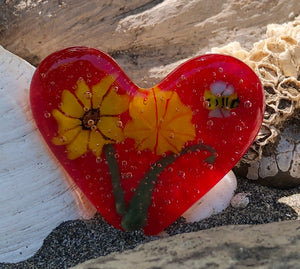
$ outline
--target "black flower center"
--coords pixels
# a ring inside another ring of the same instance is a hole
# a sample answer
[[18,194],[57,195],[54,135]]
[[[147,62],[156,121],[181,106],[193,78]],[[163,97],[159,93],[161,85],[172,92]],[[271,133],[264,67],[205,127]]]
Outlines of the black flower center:
[[100,118],[100,110],[98,109],[94,109],[92,108],[85,112],[85,113],[81,119],[82,125],[82,129],[85,130],[89,130],[95,128]]

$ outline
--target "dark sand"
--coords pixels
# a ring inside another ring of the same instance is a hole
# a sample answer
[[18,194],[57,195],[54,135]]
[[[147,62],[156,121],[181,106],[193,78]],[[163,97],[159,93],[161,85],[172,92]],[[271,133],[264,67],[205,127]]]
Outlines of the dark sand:
[[[147,237],[141,232],[123,232],[113,228],[103,220],[98,213],[92,220],[82,220],[70,221],[63,223],[58,227],[46,238],[42,247],[33,257],[23,262],[15,264],[6,264],[0,263],[0,268],[68,268],[90,259],[106,255],[112,252],[121,251],[133,248],[138,245],[153,240],[159,240],[160,237]],[[298,214],[293,208],[285,204],[278,202],[280,198],[300,193],[300,187],[287,190],[282,190],[261,186],[247,180],[239,179],[237,192],[245,192],[249,194],[250,202],[246,208],[242,209],[237,209],[230,206],[221,213],[199,222],[188,224],[181,218],[169,227],[166,231],[169,235],[174,235],[179,233],[190,232],[212,228],[213,227],[233,224],[237,225],[248,224],[259,224],[289,220],[294,220],[298,218]],[[300,199],[300,195],[293,199]]]

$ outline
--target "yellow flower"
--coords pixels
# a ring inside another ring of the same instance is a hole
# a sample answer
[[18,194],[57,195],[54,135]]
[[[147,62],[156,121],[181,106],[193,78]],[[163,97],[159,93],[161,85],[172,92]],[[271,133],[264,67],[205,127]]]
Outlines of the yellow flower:
[[53,109],[52,114],[58,125],[58,135],[51,140],[56,145],[66,145],[69,159],[75,159],[91,150],[96,157],[101,156],[103,145],[122,141],[124,138],[121,121],[118,115],[124,112],[128,109],[129,100],[129,96],[125,95],[118,95],[115,91],[112,86],[114,78],[110,76],[106,76],[97,84],[90,89],[83,79],[77,80],[77,88],[74,93],[67,90],[62,91],[61,104],[58,109]]
[[187,141],[194,140],[195,136],[195,126],[191,123],[192,116],[192,112],[191,108],[182,104],[177,93],[172,91],[162,91],[157,87],[155,87],[150,90],[149,95],[145,98],[142,96],[135,96],[129,105],[129,112],[132,119],[126,126],[124,130],[124,136],[135,139],[137,149],[139,150],[150,149],[158,155],[161,155],[168,151],[179,153],[184,145]]

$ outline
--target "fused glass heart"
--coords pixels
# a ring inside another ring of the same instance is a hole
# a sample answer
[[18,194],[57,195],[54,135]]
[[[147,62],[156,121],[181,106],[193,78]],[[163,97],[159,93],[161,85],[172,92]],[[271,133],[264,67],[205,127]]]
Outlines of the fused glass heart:
[[135,85],[109,56],[95,49],[83,47],[73,47],[56,52],[47,57],[36,70],[31,83],[30,98],[33,115],[39,129],[48,145],[60,163],[105,219],[116,228],[127,230],[143,229],[146,234],[157,234],[173,222],[217,183],[240,159],[255,139],[262,122],[264,110],[264,97],[261,84],[254,72],[242,62],[230,56],[211,54],[197,57],[188,61],[180,66],[154,87],[147,89],[143,89]]

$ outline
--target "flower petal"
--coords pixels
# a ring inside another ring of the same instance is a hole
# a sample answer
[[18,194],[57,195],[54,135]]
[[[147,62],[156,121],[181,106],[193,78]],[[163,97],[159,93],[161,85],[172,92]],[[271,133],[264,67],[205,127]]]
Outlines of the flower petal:
[[84,112],[83,108],[77,100],[75,96],[69,91],[68,90],[64,90],[62,93],[62,101],[60,107],[61,110],[68,116],[76,118],[80,118],[83,116]]
[[[185,113],[187,114],[182,114],[170,121],[166,124],[163,123],[161,127],[161,131],[171,137],[176,136],[176,134],[178,134],[185,135],[187,140],[193,140],[195,137],[195,127],[191,122],[191,116],[193,115]],[[176,141],[176,139],[173,140]]]
[[130,121],[126,126],[124,130],[124,134],[125,136],[133,139],[136,141],[136,145],[138,150],[149,149],[153,151],[154,151],[155,146],[156,142],[156,128],[149,128],[149,127],[145,121],[141,120],[139,121]]
[[100,81],[101,82],[97,84],[92,87],[92,100],[93,108],[99,108],[102,102],[103,98],[103,97],[107,92],[115,80],[113,77],[108,75]]
[[135,123],[136,124],[136,128],[143,128],[148,125],[149,130],[157,129],[156,128],[156,103],[154,98],[150,96],[150,97],[146,98],[142,96],[137,96],[130,102],[129,107],[129,112],[131,117]]
[[163,133],[160,133],[158,136],[157,140],[156,153],[157,155],[161,155],[166,152],[171,151],[177,153],[181,150],[181,148],[185,142],[185,140],[181,147],[177,148],[176,145],[171,144],[173,143],[169,143],[173,141],[170,140],[175,138],[175,136],[165,137]]
[[112,143],[109,141],[104,139],[102,135],[97,131],[91,131],[90,136],[89,144],[89,148],[93,153],[95,155],[98,157],[101,155],[102,151],[104,145],[108,143]]
[[178,93],[174,92],[169,101],[166,113],[164,119],[161,125],[161,130],[157,145],[157,153],[165,151],[170,150],[174,151],[178,153],[182,148],[187,141],[194,140],[195,136],[195,126],[191,123],[192,117],[192,111],[190,107],[188,107],[181,103]]
[[68,153],[68,158],[72,160],[77,158],[86,153],[88,144],[89,134],[90,131],[85,130],[81,130],[77,136],[71,143],[66,146]]
[[175,91],[174,93],[171,97],[168,104],[167,111],[165,115],[163,124],[167,125],[171,122],[178,117],[185,117],[187,121],[190,121],[192,118],[192,112],[191,108],[182,104],[180,99],[177,93]]
[[85,108],[90,109],[91,107],[91,102],[92,94],[88,86],[83,79],[79,79],[77,82],[77,88],[75,92],[76,95],[81,102]]
[[166,113],[167,112],[166,110],[167,108],[169,112],[169,108],[167,105],[172,98],[174,94],[178,95],[174,92],[168,91],[162,91],[157,87],[156,87],[152,89],[153,93],[153,100],[155,100],[155,106],[157,117],[158,123],[159,125],[159,121],[163,121]]
[[155,129],[148,125],[146,121],[142,121],[142,120],[140,121],[132,121],[128,122],[124,129],[124,134],[127,138],[128,137],[135,139],[139,139],[137,138],[143,139],[143,136],[147,137],[149,132],[155,131]]
[[170,150],[176,153],[179,153],[182,149],[185,143],[188,141],[194,140],[194,136],[185,133],[181,133],[169,131],[163,131],[159,134],[158,138],[157,149],[157,154],[161,154],[166,151]]
[[124,112],[128,109],[130,96],[126,95],[121,95],[117,94],[114,90],[110,90],[108,94],[104,98],[100,108],[100,111],[101,115],[115,115],[120,114]]
[[53,144],[58,145],[63,145],[70,144],[73,140],[79,133],[82,130],[81,126],[79,126],[61,133],[57,137],[53,137],[52,142]]
[[136,144],[138,150],[149,149],[153,151],[155,147],[156,141],[157,123],[156,118],[156,104],[155,100],[151,94],[147,97],[149,98],[144,98],[144,96],[135,97],[130,103],[129,108],[130,115],[133,120],[127,123],[124,129],[124,135],[135,140]]
[[[194,140],[195,138],[195,127],[191,122],[192,114],[191,110],[190,113],[188,113],[177,115],[177,117],[172,119],[173,120],[165,123],[167,124],[162,123],[160,135],[167,141],[162,140],[164,139],[159,139],[157,148],[163,149],[164,147],[159,143],[165,143],[166,141],[170,144],[173,149],[172,151],[174,151],[174,149],[178,152],[183,148],[184,144],[188,141]],[[164,146],[167,147],[167,145]]]
[[56,119],[58,126],[58,133],[61,134],[68,130],[69,130],[81,125],[81,121],[79,119],[75,118],[71,118],[64,115],[63,113],[56,109],[55,108],[52,112],[53,117]]
[[102,132],[102,134],[108,138],[113,140],[117,142],[123,141],[124,139],[123,131],[122,130],[119,117],[107,116],[109,117],[100,117],[100,119],[97,125],[98,129]]
[[151,92],[146,99],[145,99],[140,96],[133,99],[129,106],[129,113],[132,119],[126,126],[124,130],[124,136],[135,139],[137,148],[140,150],[148,148],[157,154],[160,155],[168,151],[178,153],[187,141],[194,140],[195,136],[195,127],[191,122],[193,113],[190,107],[184,105],[181,101],[177,93],[172,91],[161,91],[157,86],[151,90]]

